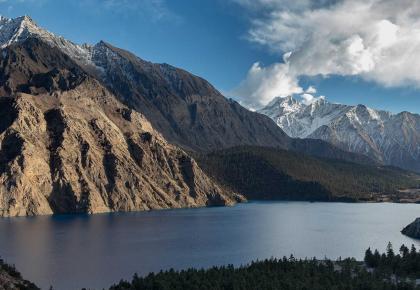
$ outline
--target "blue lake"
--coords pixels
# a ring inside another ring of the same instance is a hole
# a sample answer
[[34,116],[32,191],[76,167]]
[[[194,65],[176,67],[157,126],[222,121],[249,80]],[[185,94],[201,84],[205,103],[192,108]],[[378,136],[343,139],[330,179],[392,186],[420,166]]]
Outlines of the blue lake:
[[350,257],[362,259],[365,249],[369,247],[384,249],[390,240],[397,248],[403,243],[420,247],[420,242],[407,238],[400,233],[401,229],[420,215],[420,205],[412,204],[366,203],[362,204],[340,203],[278,202],[253,202],[230,207],[170,210],[132,213],[105,214],[92,216],[80,215],[0,219],[0,256],[18,268],[26,278],[47,289],[51,285],[57,290],[72,290],[84,287],[100,289],[117,282],[122,278],[129,279],[136,272],[141,275],[154,271],[171,268],[206,267],[225,264],[241,265],[253,260],[284,256],[329,258]]

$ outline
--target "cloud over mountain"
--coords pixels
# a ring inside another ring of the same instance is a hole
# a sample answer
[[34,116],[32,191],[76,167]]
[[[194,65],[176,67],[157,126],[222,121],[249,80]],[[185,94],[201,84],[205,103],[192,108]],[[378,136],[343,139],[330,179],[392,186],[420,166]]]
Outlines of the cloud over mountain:
[[[363,0],[313,1],[259,0],[255,1],[241,0],[232,0],[252,12],[253,17],[247,38],[253,42],[265,46],[274,52],[285,56],[284,61],[261,68],[260,73],[264,75],[259,83],[253,83],[254,79],[260,77],[255,75],[255,65],[250,69],[250,74],[254,71],[253,78],[248,77],[235,92],[245,93],[243,87],[247,89],[244,99],[255,104],[264,104],[272,97],[294,93],[299,90],[293,84],[297,84],[299,76],[331,75],[352,76],[356,75],[387,87],[412,85],[420,88],[420,72],[417,68],[420,64],[420,2],[413,0]],[[284,90],[286,81],[291,89],[288,93]]]

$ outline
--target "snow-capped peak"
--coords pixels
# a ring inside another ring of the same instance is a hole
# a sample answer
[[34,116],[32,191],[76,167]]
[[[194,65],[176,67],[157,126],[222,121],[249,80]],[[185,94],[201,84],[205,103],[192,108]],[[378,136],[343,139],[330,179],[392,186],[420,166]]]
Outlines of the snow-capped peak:
[[286,133],[292,137],[306,138],[307,137],[320,127],[328,124],[336,117],[349,109],[349,107],[345,105],[335,104],[329,102],[323,97],[313,98],[311,102],[306,102],[305,100],[299,101],[290,96],[286,98],[276,98],[269,104],[259,112],[272,118]]
[[63,36],[58,36],[40,27],[28,16],[23,16],[11,19],[6,17],[0,16],[0,48],[4,48],[13,44],[22,42],[30,38],[39,38],[53,46],[58,48],[75,60],[87,63],[90,61],[90,55],[91,45],[79,45],[67,40]]
[[268,105],[259,111],[260,113],[265,114],[270,116],[277,115],[281,115],[290,113],[298,111],[303,107],[305,106],[303,103],[299,102],[291,96],[286,96],[288,97],[277,97],[272,100]]
[[290,97],[286,99],[276,98],[259,112],[270,116],[290,137],[323,139],[345,150],[366,155],[383,162],[409,169],[419,170],[417,165],[420,158],[420,115],[405,113],[393,114],[387,111],[375,110],[363,105],[351,106],[347,105],[330,103],[324,98],[318,98],[309,104],[297,101]]

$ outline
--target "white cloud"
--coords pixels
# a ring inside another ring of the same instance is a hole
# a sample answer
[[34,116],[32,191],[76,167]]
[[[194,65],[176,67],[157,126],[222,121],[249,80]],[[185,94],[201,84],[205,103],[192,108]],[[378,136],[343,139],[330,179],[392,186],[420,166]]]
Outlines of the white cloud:
[[315,97],[314,95],[307,93],[305,93],[301,95],[302,101],[305,105],[309,105],[314,102],[318,100],[326,99],[325,98],[325,96],[323,96]]
[[277,63],[267,67],[263,67],[259,62],[253,64],[247,75],[245,80],[235,89],[229,94],[231,95],[240,96],[242,104],[248,107],[258,107],[269,102],[274,96],[279,96],[284,97],[292,93],[297,94],[303,93],[303,89],[299,86],[296,78],[290,76],[289,67],[287,63]]
[[[288,52],[283,63],[273,64],[268,68],[287,66],[287,70],[267,69],[262,81],[270,80],[270,83],[258,83],[255,89],[246,80],[240,85],[249,89],[245,98],[258,98],[253,102],[266,103],[268,93],[273,93],[272,97],[286,92],[282,89],[278,91],[269,87],[285,88],[285,86],[277,86],[275,81],[296,84],[299,76],[332,75],[350,76],[357,75],[385,86],[398,86],[413,85],[420,88],[420,17],[420,0],[339,0],[335,1],[287,0],[231,0],[254,12],[248,36],[250,41],[260,44],[279,54]],[[259,99],[258,93],[262,86],[267,93]],[[290,94],[296,91],[296,86],[291,86]],[[283,75],[288,81],[282,80]],[[278,75],[273,77],[270,73]]]
[[317,91],[315,87],[311,86],[309,86],[306,90],[305,92],[309,94],[315,94]]

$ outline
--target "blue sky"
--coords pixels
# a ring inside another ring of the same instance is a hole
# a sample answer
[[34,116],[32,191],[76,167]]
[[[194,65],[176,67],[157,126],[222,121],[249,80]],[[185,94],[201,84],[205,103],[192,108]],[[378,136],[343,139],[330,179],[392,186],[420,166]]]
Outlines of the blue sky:
[[[347,38],[346,29],[335,31],[344,40],[346,53],[360,43],[355,35],[362,37],[364,48],[349,56],[323,54],[327,50],[336,51],[344,45],[334,47],[322,45],[318,42],[302,42],[299,37],[311,27],[320,25],[304,38],[311,39],[323,33],[331,34],[313,12],[320,8],[324,14],[332,19],[344,8],[328,6],[330,1],[314,0],[310,4],[297,6],[290,3],[306,1],[268,0],[167,0],[82,0],[78,1],[62,0],[0,0],[0,10],[4,16],[13,17],[28,14],[40,25],[77,43],[95,43],[102,39],[130,51],[145,59],[155,62],[165,62],[188,70],[207,79],[217,88],[226,94],[237,98],[245,104],[263,104],[274,94],[300,93],[310,86],[314,86],[317,91],[313,98],[324,94],[330,101],[351,104],[363,103],[372,107],[397,112],[405,110],[420,113],[420,94],[416,71],[405,74],[402,65],[411,60],[405,58],[393,63],[387,59],[379,61],[376,52],[387,56],[398,47],[388,41],[388,32],[384,46],[375,21],[370,30],[358,29]],[[376,16],[380,24],[385,19],[398,19],[385,4],[380,7],[384,12]],[[284,55],[289,49],[294,52],[291,57],[291,65],[285,68],[283,64]],[[285,11],[295,18],[305,16],[306,20],[296,23],[283,16]],[[392,64],[398,78],[384,65],[385,61]],[[251,72],[250,68],[259,61],[258,72]],[[401,23],[391,22],[405,31]],[[374,42],[369,42],[372,34],[376,37]],[[378,46],[378,34],[381,38],[381,46]],[[283,75],[291,81],[284,83]],[[319,2],[318,7],[312,7],[314,2]],[[366,0],[384,2],[389,0]],[[393,26],[386,26],[386,32]],[[348,0],[340,0],[346,5]],[[376,62],[372,64],[369,56]],[[267,27],[275,28],[267,31]],[[329,67],[325,63],[334,64]]]

